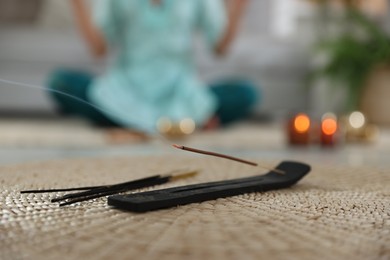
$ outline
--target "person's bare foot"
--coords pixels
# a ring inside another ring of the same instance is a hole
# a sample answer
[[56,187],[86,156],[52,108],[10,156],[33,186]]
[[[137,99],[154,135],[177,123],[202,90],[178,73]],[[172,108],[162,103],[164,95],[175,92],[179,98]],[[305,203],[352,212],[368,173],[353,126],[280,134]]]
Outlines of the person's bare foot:
[[139,132],[132,130],[121,128],[111,128],[106,130],[106,137],[109,143],[114,144],[120,144],[135,143],[147,141],[149,138],[145,133]]
[[220,126],[220,121],[218,117],[216,116],[214,116],[210,118],[208,122],[204,125],[203,130],[208,131],[215,130],[219,128]]

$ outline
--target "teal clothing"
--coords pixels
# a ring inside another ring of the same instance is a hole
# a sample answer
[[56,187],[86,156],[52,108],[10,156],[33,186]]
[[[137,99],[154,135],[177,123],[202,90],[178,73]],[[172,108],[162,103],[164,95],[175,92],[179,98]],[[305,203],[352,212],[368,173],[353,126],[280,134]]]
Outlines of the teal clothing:
[[168,117],[174,120],[180,120],[188,117],[193,119],[198,125],[202,125],[215,114],[219,103],[214,96],[197,76],[193,59],[192,47],[194,32],[198,31],[202,32],[210,48],[214,48],[223,35],[227,22],[225,6],[223,0],[161,0],[161,4],[157,5],[150,0],[94,0],[94,19],[110,46],[118,49],[117,55],[105,74],[93,80],[92,85],[87,94],[89,100],[97,106],[101,107],[107,117],[121,125],[152,133],[156,131],[155,124],[160,117]]
[[[60,113],[62,114],[82,116],[96,125],[104,127],[123,127],[123,125],[117,123],[108,118],[99,107],[89,105],[92,101],[86,96],[92,86],[94,76],[87,72],[69,69],[60,69],[53,72],[50,76],[48,83],[48,93],[54,100]],[[218,107],[215,114],[222,126],[224,126],[242,119],[247,116],[260,97],[257,87],[247,80],[230,79],[216,82],[210,85],[208,90],[218,101]]]

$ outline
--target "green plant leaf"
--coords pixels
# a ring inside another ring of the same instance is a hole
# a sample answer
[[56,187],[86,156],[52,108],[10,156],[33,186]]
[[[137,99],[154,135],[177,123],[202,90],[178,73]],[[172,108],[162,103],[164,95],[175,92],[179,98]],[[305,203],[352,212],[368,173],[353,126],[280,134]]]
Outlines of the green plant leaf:
[[315,50],[324,53],[329,56],[329,60],[323,67],[315,69],[309,74],[308,79],[311,85],[318,78],[326,78],[331,81],[333,86],[341,86],[347,88],[349,95],[346,106],[349,109],[356,109],[359,99],[366,81],[371,72],[379,65],[385,63],[390,63],[390,38],[378,26],[356,9],[351,8],[347,10],[345,17],[351,30],[345,32],[335,39],[322,41],[315,46]]

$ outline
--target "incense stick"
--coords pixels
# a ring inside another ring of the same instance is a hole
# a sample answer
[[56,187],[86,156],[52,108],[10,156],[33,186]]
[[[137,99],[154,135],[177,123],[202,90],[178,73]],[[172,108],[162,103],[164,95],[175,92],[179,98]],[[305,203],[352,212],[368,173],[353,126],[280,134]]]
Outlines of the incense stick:
[[197,149],[179,145],[173,144],[172,146],[175,148],[183,150],[201,154],[213,156],[235,161],[253,166],[257,166],[274,172],[281,174],[285,174],[285,172],[278,169],[266,167],[267,166],[260,165],[257,163],[239,158],[223,154],[213,152]]
[[[105,186],[102,188],[97,188],[93,189],[83,192],[67,194],[63,196],[52,199],[51,202],[61,202],[59,206],[64,206],[72,204],[78,202],[80,202],[97,198],[115,194],[146,187],[148,187],[166,183],[172,181],[176,181],[187,178],[193,177],[199,173],[196,169],[191,171],[187,171],[180,173],[176,174],[172,173],[167,175],[157,175],[136,180],[117,184]],[[176,170],[172,172],[177,172]]]

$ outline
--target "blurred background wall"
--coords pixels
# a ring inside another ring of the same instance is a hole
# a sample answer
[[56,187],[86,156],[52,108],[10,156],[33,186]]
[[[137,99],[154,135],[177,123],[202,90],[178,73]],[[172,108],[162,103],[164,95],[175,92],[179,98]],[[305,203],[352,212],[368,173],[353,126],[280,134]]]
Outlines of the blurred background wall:
[[[292,111],[310,110],[316,103],[312,93],[305,88],[305,79],[312,63],[312,44],[317,35],[316,17],[318,14],[313,1],[295,0],[251,0],[239,36],[228,57],[216,60],[210,56],[201,41],[196,41],[195,48],[198,66],[202,77],[208,81],[228,77],[244,77],[254,80],[263,90],[263,101],[256,111],[260,114],[278,115]],[[69,3],[64,0],[0,0],[0,78],[44,86],[47,75],[51,70],[60,67],[73,67],[92,71],[97,73],[101,72],[106,61],[99,61],[92,58],[74,25]],[[17,87],[1,83],[0,92],[0,112],[8,111],[27,112],[53,113],[52,106],[43,91]]]

